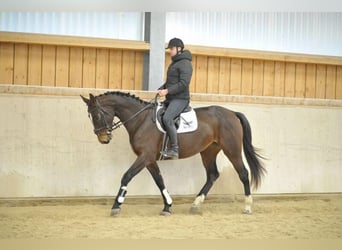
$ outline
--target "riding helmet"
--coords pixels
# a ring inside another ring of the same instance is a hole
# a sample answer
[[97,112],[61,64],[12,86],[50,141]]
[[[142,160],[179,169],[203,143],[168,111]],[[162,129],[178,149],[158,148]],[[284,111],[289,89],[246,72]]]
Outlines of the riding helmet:
[[165,48],[168,49],[174,47],[181,47],[182,49],[184,48],[184,44],[182,40],[178,38],[174,38],[170,40],[167,47]]

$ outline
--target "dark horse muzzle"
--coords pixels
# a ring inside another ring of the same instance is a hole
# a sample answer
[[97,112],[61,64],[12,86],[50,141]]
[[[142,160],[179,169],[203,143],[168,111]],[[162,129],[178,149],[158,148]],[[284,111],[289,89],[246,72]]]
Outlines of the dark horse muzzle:
[[111,131],[110,131],[106,129],[103,129],[97,132],[94,133],[97,135],[98,139],[99,142],[103,144],[107,144],[111,141],[112,137]]

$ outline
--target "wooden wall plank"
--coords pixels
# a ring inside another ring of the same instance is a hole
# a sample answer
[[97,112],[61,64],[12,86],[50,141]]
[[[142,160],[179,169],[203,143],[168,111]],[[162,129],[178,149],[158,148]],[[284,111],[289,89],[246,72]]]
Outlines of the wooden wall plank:
[[243,59],[242,64],[242,70],[241,89],[241,94],[244,95],[250,95],[252,94],[253,76],[253,60],[247,59]]
[[[196,74],[197,70],[196,72],[197,62],[197,56],[194,56],[193,54],[192,61],[192,66],[193,70],[191,79],[189,88],[190,92],[190,93],[194,93],[196,88]],[[167,70],[166,72],[167,68],[166,67],[165,74],[166,76]]]
[[288,97],[294,97],[295,93],[295,74],[296,70],[295,63],[291,63],[287,62],[285,65],[285,96]]
[[52,45],[59,46],[78,47],[82,47],[105,48],[122,49],[140,51],[147,51],[151,48],[148,43],[144,41],[138,41],[122,39],[116,39],[84,37],[77,36],[63,35],[37,34],[32,33],[10,32],[0,31],[0,42],[9,41],[16,43],[26,43],[33,44]]
[[122,79],[122,89],[127,90],[133,90],[134,88],[134,77],[135,69],[134,71],[135,57],[135,51],[125,50],[123,52],[123,57],[122,62],[123,60]]
[[109,53],[109,88],[112,89],[121,89],[122,87],[122,50],[111,49]]
[[28,62],[28,45],[26,44],[21,44],[17,43],[19,44],[15,44],[14,55],[14,84],[18,84],[25,85],[27,84]]
[[42,45],[31,44],[30,46],[29,44],[28,67],[28,85],[41,85],[42,81]]
[[206,56],[197,56],[196,69],[196,81],[195,92],[198,93],[207,93],[207,84],[208,76],[207,78],[208,72],[208,57]]
[[283,62],[276,61],[275,64],[275,68],[274,87],[274,96],[281,97],[283,97],[285,92],[285,63]]
[[316,92],[316,65],[314,64],[307,64],[306,67],[306,78],[305,97],[307,98],[315,98]]
[[242,60],[238,58],[232,58],[231,63],[231,71],[230,90],[230,94],[234,94],[238,95],[241,94],[241,84],[242,64]]
[[13,84],[14,60],[14,47],[13,43],[0,43],[0,84]]
[[70,54],[69,51],[69,47],[63,46],[57,46],[56,53],[56,86],[59,87],[68,87],[69,85],[69,58]]
[[296,63],[296,67],[295,86],[295,97],[304,98],[305,96],[305,90],[306,72],[306,65],[302,63]]
[[337,66],[336,71],[336,93],[335,98],[338,99],[342,99],[342,66]]
[[[143,41],[134,41],[114,39],[79,37],[54,35],[34,34],[11,32],[0,32],[0,42],[9,41],[16,43],[23,43],[38,44],[36,43],[64,46],[97,47],[97,48],[128,49],[138,51],[148,51],[150,47],[149,44]],[[186,46],[194,55],[217,56],[225,57],[246,58],[256,60],[264,60],[296,62],[317,64],[342,65],[342,58],[337,56],[304,55],[302,54],[286,53],[236,49],[199,46]]]
[[70,87],[74,87],[81,88],[83,79],[82,80],[83,73],[83,69],[82,71],[83,65],[83,48],[75,47],[71,47],[70,50],[70,58],[69,77],[69,85]]
[[[72,47],[62,45],[44,44],[9,43],[2,41],[0,45],[0,84],[17,84],[40,85],[67,87],[104,88],[141,90],[143,83],[143,67],[145,51],[131,50],[125,50],[117,48]],[[193,55],[193,75],[189,89],[193,93],[208,93],[274,96],[282,96],[302,98],[342,99],[342,65],[331,62],[316,64],[308,62],[296,62],[285,59],[280,61],[264,60],[260,58],[238,57],[231,58],[227,55],[221,55],[200,53]],[[171,62],[170,56],[166,53],[165,62],[165,77],[167,68]]]
[[144,53],[142,52],[134,52],[136,53],[135,58],[135,82],[134,89],[137,90],[142,90],[143,88],[143,71]]
[[83,77],[82,86],[85,88],[94,88],[96,87],[95,82],[96,84],[96,49],[94,48],[84,48],[83,55]]
[[212,93],[217,94],[219,91],[219,57],[209,57],[208,60],[208,78],[207,89],[207,93]]
[[260,60],[253,60],[253,80],[252,91],[252,95],[261,96],[262,96],[263,92],[264,71],[264,61]]
[[265,61],[264,64],[264,78],[263,95],[266,96],[274,96],[274,89],[275,71],[275,62],[273,61]]
[[318,64],[317,66],[316,83],[316,98],[325,98],[326,84],[326,73],[327,75],[326,65],[324,65]]
[[107,89],[109,86],[109,50],[107,49],[97,49],[96,64],[96,88],[100,88]]
[[56,63],[56,48],[55,46],[47,45],[43,45],[42,52],[42,85],[47,86],[55,86]]
[[327,69],[326,86],[326,98],[329,99],[335,99],[336,97],[336,71],[337,67],[333,65],[327,65]]
[[221,57],[220,60],[219,82],[219,94],[229,94],[230,92],[230,83],[231,63],[231,59],[227,57]]

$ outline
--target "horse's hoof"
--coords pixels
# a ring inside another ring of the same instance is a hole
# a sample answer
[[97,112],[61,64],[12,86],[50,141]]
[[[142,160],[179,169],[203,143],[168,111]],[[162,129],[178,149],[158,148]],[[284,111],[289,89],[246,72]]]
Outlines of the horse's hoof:
[[245,209],[241,212],[244,214],[251,215],[252,213],[252,211],[248,209]]
[[171,212],[167,211],[163,211],[159,214],[162,216],[171,216]]
[[118,216],[120,214],[120,210],[122,209],[119,208],[115,208],[111,210],[110,216]]
[[191,206],[190,211],[189,210],[190,214],[198,215],[202,215],[202,212],[199,206]]

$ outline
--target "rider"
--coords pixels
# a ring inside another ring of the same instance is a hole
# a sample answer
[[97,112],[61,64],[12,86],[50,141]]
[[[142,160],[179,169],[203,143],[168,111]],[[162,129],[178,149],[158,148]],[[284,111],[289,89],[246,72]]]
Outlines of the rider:
[[162,86],[158,88],[158,92],[159,96],[166,96],[165,104],[166,108],[163,118],[163,122],[170,140],[171,148],[162,154],[166,157],[176,159],[179,157],[179,151],[177,133],[174,120],[189,104],[190,100],[190,95],[189,86],[192,74],[192,63],[191,65],[192,56],[190,50],[184,50],[184,44],[182,40],[178,38],[174,38],[169,41],[167,48],[173,62],[169,66],[167,72],[167,77],[166,81]]

